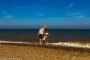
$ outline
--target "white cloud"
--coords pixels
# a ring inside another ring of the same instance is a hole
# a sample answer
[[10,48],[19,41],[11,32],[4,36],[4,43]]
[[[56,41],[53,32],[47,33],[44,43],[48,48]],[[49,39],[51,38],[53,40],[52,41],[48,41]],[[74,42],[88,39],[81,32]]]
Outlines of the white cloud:
[[9,12],[4,11],[0,11],[0,14],[7,14]]
[[68,6],[68,8],[72,8],[74,5],[74,3],[70,3]]
[[80,15],[75,17],[81,18],[85,18],[87,16],[85,15]]
[[13,15],[5,15],[4,18],[8,19],[13,18]]
[[2,14],[7,14],[9,12],[3,11],[2,10]]
[[20,6],[17,8],[28,8],[25,6]]
[[40,13],[36,13],[37,16],[44,16],[44,14]]
[[68,16],[73,16],[83,14],[80,12],[75,12],[71,13],[67,13]]
[[68,13],[67,16],[80,18],[85,18],[87,16],[81,12],[74,12],[72,13]]

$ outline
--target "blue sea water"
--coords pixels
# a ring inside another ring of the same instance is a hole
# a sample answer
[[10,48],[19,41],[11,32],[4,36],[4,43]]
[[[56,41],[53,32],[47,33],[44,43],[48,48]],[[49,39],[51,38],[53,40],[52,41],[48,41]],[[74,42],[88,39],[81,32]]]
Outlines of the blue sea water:
[[[48,41],[50,42],[54,42],[67,41],[79,41],[86,42],[90,42],[90,30],[82,30],[78,29],[80,30],[76,29],[47,29],[48,34],[49,32]],[[36,40],[38,39],[33,37],[37,37],[38,31],[38,29],[0,29],[0,40],[4,40],[17,41],[38,41]],[[26,38],[23,38],[24,37]]]

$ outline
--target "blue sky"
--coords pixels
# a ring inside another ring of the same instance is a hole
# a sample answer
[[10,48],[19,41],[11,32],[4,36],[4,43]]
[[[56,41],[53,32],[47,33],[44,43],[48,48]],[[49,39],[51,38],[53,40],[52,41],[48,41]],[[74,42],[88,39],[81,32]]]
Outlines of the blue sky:
[[38,26],[42,24],[46,24],[49,28],[67,28],[65,29],[69,28],[67,29],[71,28],[73,29],[74,28],[78,28],[89,29],[90,27],[89,28],[90,24],[90,0],[0,0],[0,27],[31,27],[33,28]]

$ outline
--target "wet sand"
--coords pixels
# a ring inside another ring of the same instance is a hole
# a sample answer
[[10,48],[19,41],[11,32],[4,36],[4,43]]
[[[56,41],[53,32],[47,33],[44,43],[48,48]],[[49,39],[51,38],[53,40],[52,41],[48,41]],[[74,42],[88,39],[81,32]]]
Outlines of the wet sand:
[[16,60],[90,60],[90,49],[78,48],[69,47],[57,46],[48,46],[34,45],[30,45],[26,44],[28,45],[24,44],[0,44],[0,60],[6,60],[4,59],[11,60],[9,59]]

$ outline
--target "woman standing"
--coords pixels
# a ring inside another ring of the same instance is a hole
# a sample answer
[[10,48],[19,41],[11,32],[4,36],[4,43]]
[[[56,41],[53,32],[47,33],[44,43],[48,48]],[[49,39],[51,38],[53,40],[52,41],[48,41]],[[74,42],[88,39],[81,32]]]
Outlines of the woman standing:
[[41,26],[39,29],[38,35],[39,39],[40,46],[42,43],[43,45],[43,40],[44,34],[46,27],[47,26]]

